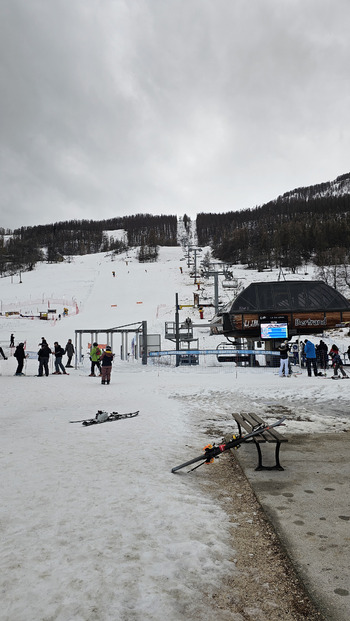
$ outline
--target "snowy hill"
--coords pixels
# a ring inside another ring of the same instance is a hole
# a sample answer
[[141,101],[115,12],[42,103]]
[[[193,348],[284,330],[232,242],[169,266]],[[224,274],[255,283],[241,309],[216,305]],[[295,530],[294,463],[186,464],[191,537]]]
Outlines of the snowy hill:
[[295,199],[301,199],[306,200],[330,197],[338,197],[350,194],[350,172],[337,177],[335,180],[311,186],[297,188],[285,193],[276,200],[281,201],[289,201]]
[[[15,377],[16,362],[12,355],[0,361],[2,406],[0,413],[2,492],[0,515],[3,545],[1,559],[2,621],[68,620],[175,621],[216,617],[215,594],[221,590],[225,577],[236,574],[234,542],[232,538],[232,517],[213,494],[207,482],[215,478],[215,465],[198,471],[198,476],[171,475],[171,467],[201,452],[201,447],[233,430],[232,411],[256,411],[268,418],[287,415],[286,433],[326,431],[338,432],[349,428],[349,382],[334,382],[316,377],[279,378],[273,370],[210,366],[203,358],[197,367],[187,368],[120,360],[118,342],[110,386],[102,386],[99,377],[89,377],[90,365],[88,358],[67,376],[36,377],[38,364],[35,356],[27,360],[23,377]],[[164,321],[174,321],[176,292],[182,304],[191,304],[197,290],[181,248],[161,248],[158,263],[138,264],[133,250],[114,259],[103,254],[75,257],[71,263],[39,264],[34,271],[0,281],[1,315],[0,319],[1,343],[7,354],[10,334],[15,334],[15,342],[26,342],[27,350],[36,352],[42,336],[65,345],[76,329],[94,330],[147,320],[149,332],[160,333],[167,348],[172,344],[164,339]],[[98,409],[123,413],[138,410],[138,417],[86,428],[68,421],[94,417]],[[276,273],[256,273],[238,268],[233,274],[246,286],[253,279],[276,279]],[[204,326],[196,332],[202,348],[213,347],[217,342]],[[213,293],[213,281],[207,280],[199,294],[210,300]],[[189,315],[199,323],[198,309],[187,307],[181,311],[181,321]],[[347,343],[343,332],[334,336],[343,352]],[[229,602],[226,610],[220,610],[221,619],[233,619]],[[55,318],[43,321],[36,316],[46,310]],[[220,289],[222,301],[229,300],[233,291]],[[213,308],[205,307],[204,324],[213,314]],[[270,593],[271,602],[278,610],[278,594]],[[18,311],[27,318],[5,314]],[[66,307],[69,316],[58,318]],[[89,334],[83,344],[86,352]]]

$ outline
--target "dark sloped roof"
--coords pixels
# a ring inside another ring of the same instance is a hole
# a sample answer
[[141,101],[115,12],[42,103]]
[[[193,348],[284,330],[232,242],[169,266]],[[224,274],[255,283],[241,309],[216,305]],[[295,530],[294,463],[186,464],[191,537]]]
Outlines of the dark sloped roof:
[[274,281],[272,282],[261,282],[253,283],[237,296],[231,307],[230,312],[276,312],[329,311],[350,310],[350,304],[345,297],[333,288],[322,281]]

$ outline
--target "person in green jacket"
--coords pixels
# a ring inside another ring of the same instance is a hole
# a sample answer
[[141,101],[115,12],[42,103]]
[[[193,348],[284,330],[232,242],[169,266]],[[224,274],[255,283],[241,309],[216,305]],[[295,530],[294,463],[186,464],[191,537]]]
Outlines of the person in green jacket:
[[101,371],[100,358],[102,353],[100,348],[98,346],[97,342],[94,342],[92,347],[90,351],[91,369],[90,376],[95,376],[95,366],[97,367],[99,371],[99,375],[101,375]]

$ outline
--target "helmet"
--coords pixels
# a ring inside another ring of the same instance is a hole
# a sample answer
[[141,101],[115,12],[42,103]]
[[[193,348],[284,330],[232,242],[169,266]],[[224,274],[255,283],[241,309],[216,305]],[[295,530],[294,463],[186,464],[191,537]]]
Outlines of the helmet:
[[106,346],[106,351],[111,351],[111,347],[110,346]]

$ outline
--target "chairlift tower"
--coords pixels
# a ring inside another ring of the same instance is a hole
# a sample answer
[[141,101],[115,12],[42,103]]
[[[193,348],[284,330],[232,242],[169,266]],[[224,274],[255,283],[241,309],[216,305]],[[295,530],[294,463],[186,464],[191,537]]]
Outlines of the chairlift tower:
[[[218,313],[219,308],[219,304],[218,281],[218,275],[222,275],[229,281],[234,282],[233,275],[226,267],[221,270],[211,270],[205,271],[205,276],[214,276],[214,303],[215,313]],[[237,278],[236,281],[237,283]]]
[[[173,341],[176,345],[176,351],[181,351],[182,349],[186,351],[193,349],[199,350],[199,339],[193,337],[193,324],[190,318],[180,323],[179,318],[179,308],[178,295],[176,292],[175,315],[175,322],[165,322],[165,339]],[[186,364],[190,365],[199,363],[199,355],[186,353],[176,355],[176,366]],[[195,348],[190,346],[195,343]]]

